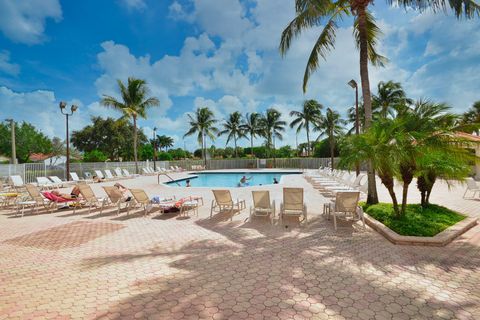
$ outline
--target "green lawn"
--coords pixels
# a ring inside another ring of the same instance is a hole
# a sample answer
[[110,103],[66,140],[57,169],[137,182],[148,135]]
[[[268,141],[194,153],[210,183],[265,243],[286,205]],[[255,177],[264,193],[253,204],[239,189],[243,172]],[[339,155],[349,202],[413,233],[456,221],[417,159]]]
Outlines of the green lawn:
[[367,214],[379,221],[400,235],[411,236],[426,236],[430,237],[435,235],[449,227],[466,218],[465,216],[441,206],[431,204],[427,207],[423,208],[418,204],[411,204],[407,205],[406,214],[400,218],[396,218],[393,213],[393,208],[392,204],[382,203],[369,206],[363,203],[363,208]]

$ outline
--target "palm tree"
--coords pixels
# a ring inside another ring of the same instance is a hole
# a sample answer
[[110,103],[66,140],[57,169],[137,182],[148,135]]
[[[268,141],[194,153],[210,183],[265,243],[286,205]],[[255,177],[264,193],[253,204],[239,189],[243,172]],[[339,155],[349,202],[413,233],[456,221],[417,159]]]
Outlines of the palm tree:
[[[339,22],[352,14],[355,16],[354,23],[354,35],[360,58],[360,74],[363,100],[365,111],[365,128],[367,129],[371,126],[372,118],[372,104],[368,66],[369,62],[375,65],[381,66],[388,60],[376,52],[376,44],[381,33],[373,16],[368,9],[373,0],[323,0],[295,0],[296,17],[292,20],[282,33],[280,45],[280,51],[284,56],[291,45],[293,39],[297,37],[305,30],[318,27],[323,27],[309,57],[303,79],[303,91],[305,92],[310,75],[319,67],[319,57],[326,59],[327,54],[335,45],[335,33]],[[390,3],[421,11],[430,8],[435,12],[445,10],[447,5],[454,11],[457,18],[461,17],[472,18],[480,14],[480,6],[473,0],[451,0],[447,2],[442,0],[432,0],[420,1],[402,0],[396,1],[386,0]],[[375,181],[375,174],[372,164],[368,161],[368,192],[367,203],[371,204],[378,203],[378,199]]]
[[253,112],[255,113],[247,114],[245,120],[240,126],[242,131],[246,134],[248,133],[250,137],[251,155],[253,158],[254,156],[253,145],[253,141],[255,137],[261,134],[261,128],[260,123],[261,115],[258,113]]
[[188,114],[190,128],[184,136],[184,137],[192,135],[197,133],[197,140],[202,149],[202,156],[206,166],[206,138],[207,136],[214,141],[215,136],[214,134],[218,133],[218,129],[214,125],[217,121],[214,117],[213,112],[207,107],[203,107],[196,110],[194,114]]
[[293,121],[290,124],[290,128],[297,127],[297,133],[298,133],[305,128],[307,140],[307,156],[310,156],[311,151],[310,136],[310,131],[311,125],[314,126],[318,124],[322,120],[321,111],[324,107],[314,99],[304,101],[302,111],[291,111],[289,115],[295,117]]
[[343,132],[343,127],[346,123],[346,121],[342,119],[339,113],[335,111],[330,108],[327,108],[326,114],[322,122],[315,126],[314,131],[320,131],[320,134],[317,139],[318,140],[323,136],[327,136],[329,140],[331,161],[331,165],[332,171],[334,168],[334,159],[335,141],[336,137],[340,136]]
[[156,144],[160,149],[165,148],[165,151],[167,151],[167,148],[171,148],[174,144],[174,142],[173,138],[170,137],[165,135],[157,135],[156,140]]
[[[461,123],[467,125],[472,124],[479,125],[480,123],[480,101],[476,101],[468,111],[463,114]],[[480,135],[480,131],[478,128],[474,130],[476,131],[477,135]]]
[[134,137],[133,141],[134,151],[134,158],[136,171],[137,175],[139,173],[138,166],[137,143],[138,136],[137,135],[137,121],[138,117],[146,119],[146,115],[147,109],[156,106],[160,104],[159,100],[155,97],[148,97],[149,91],[145,80],[129,77],[128,82],[126,86],[121,80],[117,80],[121,95],[122,101],[119,101],[115,98],[104,94],[100,104],[120,111],[124,114],[122,118],[131,118],[133,121],[133,131]]
[[398,110],[404,106],[412,103],[413,101],[410,99],[406,98],[406,94],[399,82],[395,82],[391,81],[385,82],[382,81],[378,83],[378,90],[377,95],[373,96],[372,106],[374,105],[379,108],[379,115],[385,119],[389,114],[393,116],[393,112]]
[[342,142],[340,146],[340,160],[339,165],[351,168],[360,162],[370,159],[374,168],[382,183],[387,189],[392,200],[393,209],[396,216],[400,215],[397,197],[394,188],[394,179],[398,172],[398,150],[396,149],[395,136],[401,123],[393,119],[385,118],[374,122],[368,131],[359,135],[348,135]]
[[283,138],[282,132],[284,132],[285,128],[286,122],[281,120],[281,113],[274,108],[270,108],[266,110],[265,115],[263,115],[260,121],[260,125],[262,129],[262,135],[266,140],[267,151],[269,149],[269,156],[271,156],[271,149],[273,146],[273,156],[275,159],[275,138],[282,140]]
[[237,111],[230,114],[228,119],[223,123],[224,130],[220,131],[219,134],[222,135],[228,134],[226,144],[228,144],[233,137],[234,143],[234,153],[236,158],[238,157],[237,148],[237,140],[245,136],[244,132],[241,125],[242,123],[242,117],[240,112]]

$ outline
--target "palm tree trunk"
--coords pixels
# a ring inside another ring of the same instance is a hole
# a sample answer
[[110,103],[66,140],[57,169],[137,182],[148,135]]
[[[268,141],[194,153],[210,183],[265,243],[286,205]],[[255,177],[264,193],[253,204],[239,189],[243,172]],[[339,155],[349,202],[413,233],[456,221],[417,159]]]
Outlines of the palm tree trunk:
[[[368,2],[359,5],[357,9],[360,44],[360,74],[365,114],[365,128],[367,129],[371,126],[372,120],[372,113],[371,96],[369,80],[368,63],[368,44],[366,18],[366,7],[369,3]],[[371,160],[369,160],[367,164],[368,180],[368,187],[367,204],[374,204],[378,203],[378,197],[375,179],[375,172]]]
[[251,140],[250,138],[251,142],[250,140],[251,144],[251,154],[252,158],[254,158],[253,145],[253,134],[251,134]]
[[310,145],[309,130],[309,126],[308,122],[306,122],[306,126],[307,142],[307,157],[311,156],[310,155]]
[[331,165],[331,170],[335,169],[334,168],[334,140],[333,134],[331,134],[329,139],[330,149]]
[[238,158],[237,147],[237,141],[235,133],[234,136],[234,143],[235,151],[234,149],[235,158]]
[[207,151],[206,140],[205,133],[206,132],[202,131],[202,142],[203,154],[205,169],[207,165]]
[[133,116],[134,132],[133,142],[134,146],[134,158],[136,174],[139,174],[138,162],[137,149],[137,127],[136,116]]
[[394,180],[392,176],[388,176],[384,175],[386,176],[380,176],[380,179],[387,189],[391,197],[395,216],[399,216],[400,212],[399,211],[398,202],[394,189]]

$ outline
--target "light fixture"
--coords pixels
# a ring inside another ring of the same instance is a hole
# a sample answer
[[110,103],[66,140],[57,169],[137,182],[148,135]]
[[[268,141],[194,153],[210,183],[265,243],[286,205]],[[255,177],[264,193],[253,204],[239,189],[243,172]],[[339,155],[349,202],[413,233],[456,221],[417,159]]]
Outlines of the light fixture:
[[60,109],[62,110],[66,108],[67,103],[65,101],[61,101],[59,104]]
[[352,79],[352,80],[349,81],[348,84],[349,85],[353,88],[357,88],[357,83],[356,81]]

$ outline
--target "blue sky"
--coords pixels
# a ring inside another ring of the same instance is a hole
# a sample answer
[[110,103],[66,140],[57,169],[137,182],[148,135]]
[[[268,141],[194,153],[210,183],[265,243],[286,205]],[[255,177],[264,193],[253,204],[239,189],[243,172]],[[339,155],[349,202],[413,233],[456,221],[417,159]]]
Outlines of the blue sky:
[[[79,129],[89,123],[90,116],[120,116],[116,112],[101,107],[98,102],[102,94],[117,95],[116,80],[134,76],[146,79],[153,94],[161,100],[161,106],[149,112],[149,119],[140,121],[140,125],[146,134],[151,135],[153,126],[159,128],[159,133],[173,136],[177,146],[197,147],[194,138],[182,139],[187,124],[185,114],[198,107],[209,106],[220,120],[233,111],[260,112],[271,106],[278,108],[289,122],[288,112],[299,107],[305,98],[313,98],[343,113],[353,102],[353,93],[346,84],[351,78],[358,79],[358,53],[354,46],[350,20],[345,20],[338,28],[336,47],[312,78],[306,95],[302,94],[301,83],[306,61],[319,30],[311,30],[295,41],[292,49],[283,60],[277,51],[281,32],[294,15],[293,0],[132,0],[92,1],[32,0],[28,1],[0,0],[0,119],[11,118],[32,122],[49,136],[64,136],[63,120],[58,110],[58,101],[63,100],[80,105],[79,111],[72,119],[72,129]],[[401,81],[410,97],[416,98],[427,97],[433,100],[449,103],[455,111],[462,112],[480,97],[480,19],[458,21],[451,15],[413,12],[387,6],[379,0],[372,9],[384,33],[378,50],[391,60],[386,68],[371,68],[371,81],[373,92],[379,81]],[[295,134],[289,129],[282,144],[295,143]],[[224,137],[215,141],[218,146],[226,144]],[[240,144],[249,145],[247,139]]]

